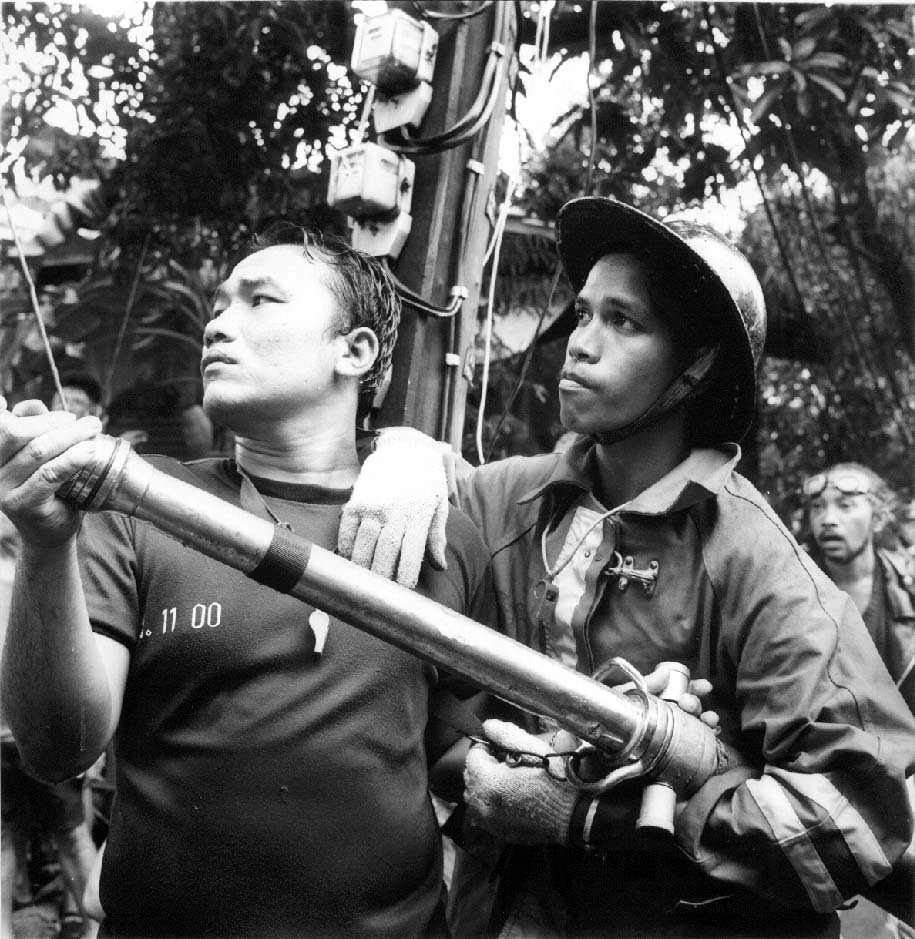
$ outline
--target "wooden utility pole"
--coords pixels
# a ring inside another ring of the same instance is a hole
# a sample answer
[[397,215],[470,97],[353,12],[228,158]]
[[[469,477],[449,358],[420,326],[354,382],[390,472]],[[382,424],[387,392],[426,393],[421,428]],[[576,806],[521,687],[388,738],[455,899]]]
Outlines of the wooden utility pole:
[[[497,176],[499,150],[507,93],[516,73],[515,42],[518,27],[514,3],[498,1],[473,18],[433,20],[439,39],[432,100],[416,137],[425,139],[449,129],[461,120],[476,99],[493,42],[495,24],[508,25],[501,40],[494,108],[489,119],[471,139],[457,147],[426,155],[405,155],[416,163],[410,235],[393,269],[398,279],[432,305],[447,307],[452,286],[466,288],[466,298],[454,318],[436,317],[405,304],[398,341],[394,352],[391,383],[376,422],[377,426],[408,425],[460,447],[467,385],[473,374],[474,333],[483,271],[483,258],[493,227],[491,198]],[[427,2],[423,8],[448,15],[472,12],[482,0],[470,2]],[[414,4],[393,2],[388,5],[417,16]]]

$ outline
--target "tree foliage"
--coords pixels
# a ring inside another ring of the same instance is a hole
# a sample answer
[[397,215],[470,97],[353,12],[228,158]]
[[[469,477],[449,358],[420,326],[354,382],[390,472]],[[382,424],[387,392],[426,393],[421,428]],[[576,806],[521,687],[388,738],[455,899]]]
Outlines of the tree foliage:
[[[764,283],[771,319],[769,357],[762,379],[758,466],[747,465],[776,501],[788,492],[807,461],[878,451],[882,469],[905,489],[904,454],[912,443],[915,284],[912,133],[915,79],[911,9],[900,5],[634,2],[558,2],[553,9],[550,34],[554,63],[593,49],[590,71],[593,102],[573,102],[556,124],[550,145],[527,165],[521,206],[549,222],[564,201],[585,191],[618,197],[659,215],[753,187],[758,205],[746,228],[745,243]],[[95,223],[103,232],[94,280],[83,286],[79,304],[61,311],[60,326],[97,348],[131,347],[135,359],[115,372],[157,370],[156,345],[165,339],[175,351],[199,324],[155,295],[180,283],[201,295],[232,251],[271,215],[293,215],[339,225],[323,206],[328,142],[355,125],[362,102],[344,67],[351,49],[353,13],[347,2],[200,2],[147,4],[132,20],[113,23],[75,5],[14,3],[4,6],[5,41],[32,52],[2,125],[4,154],[21,154],[28,167],[62,182],[74,174],[95,173],[103,183]],[[515,356],[504,376],[495,371],[497,408],[521,401],[523,423],[536,413],[556,354],[537,354],[519,395],[513,389],[527,356]],[[502,254],[505,286],[544,272],[543,244],[514,239]],[[45,121],[63,98],[72,102],[83,132],[72,136]],[[526,2],[522,38],[532,42],[536,6]],[[87,298],[104,296],[95,325]],[[500,412],[493,410],[487,425],[494,433]]]
[[[60,310],[61,336],[75,332],[93,350],[116,351],[123,361],[97,364],[104,375],[158,372],[162,381],[173,380],[174,368],[162,369],[161,343],[178,350],[199,343],[199,322],[180,314],[180,283],[219,276],[232,254],[272,217],[283,216],[339,227],[341,219],[326,208],[327,152],[334,134],[343,135],[356,120],[361,100],[344,66],[351,48],[353,15],[348,3],[207,2],[146,4],[136,16],[116,23],[75,5],[19,3],[4,6],[7,42],[16,43],[24,78],[13,90],[2,140],[6,155],[20,155],[27,171],[49,176],[62,188],[74,176],[99,178],[100,188],[94,212],[79,221],[103,232],[92,273],[79,291],[78,315],[68,308]],[[68,133],[46,121],[66,99],[80,124],[79,133]],[[5,160],[6,180],[12,180],[13,160]]]
[[[752,188],[760,201],[743,239],[764,284],[770,316],[769,360],[763,373],[757,462],[743,465],[780,504],[808,468],[839,457],[871,458],[903,491],[912,492],[908,454],[915,439],[912,357],[915,353],[915,257],[911,211],[915,173],[911,142],[915,117],[915,64],[911,8],[887,5],[623,3],[558,3],[551,28],[551,49],[565,57],[594,49],[590,68],[594,102],[575,103],[557,122],[550,145],[529,162],[523,201],[528,211],[549,220],[567,199],[586,193],[614,196],[656,214],[699,206],[730,190]],[[549,384],[550,377],[532,371],[526,381]]]
[[[911,10],[904,6],[791,4],[699,4],[599,3],[593,32],[595,107],[577,106],[561,119],[558,138],[532,171],[526,203],[532,211],[550,218],[565,200],[587,188],[586,163],[594,161],[590,192],[636,201],[645,208],[687,205],[715,196],[743,180],[754,180],[764,196],[788,175],[797,180],[802,209],[807,213],[813,247],[825,257],[826,238],[848,244],[854,260],[876,277],[889,298],[904,347],[915,356],[915,269],[910,232],[884,224],[868,175],[900,149],[915,123],[915,64]],[[577,36],[580,49],[589,33],[588,5],[559,3],[557,16],[568,20],[558,39]],[[813,217],[807,180],[821,178],[829,188],[832,205],[823,219]],[[739,141],[736,147],[721,144],[723,127]],[[782,258],[790,283],[798,283],[786,252]]]

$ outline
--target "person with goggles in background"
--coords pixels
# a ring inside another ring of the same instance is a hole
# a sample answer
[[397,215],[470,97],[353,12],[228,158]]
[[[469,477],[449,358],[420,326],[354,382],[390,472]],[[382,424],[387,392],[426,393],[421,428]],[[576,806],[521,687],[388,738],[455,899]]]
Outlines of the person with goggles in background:
[[808,478],[802,488],[811,541],[809,547],[811,556],[838,587],[848,594],[859,610],[883,660],[911,710],[915,713],[915,566],[906,552],[885,546],[881,538],[893,516],[895,496],[879,475],[867,467],[856,463],[840,463]]
[[[809,551],[816,562],[841,590],[847,593],[857,607],[889,673],[909,707],[915,714],[915,565],[910,554],[887,538],[897,498],[878,473],[861,464],[850,462],[836,464],[806,479],[802,487],[806,520],[810,534]],[[843,936],[868,935],[880,926],[880,934],[908,939],[915,934],[911,926],[862,898],[856,906],[841,913]],[[915,846],[913,841],[892,875],[912,922]],[[915,800],[915,783],[911,776],[907,781],[910,802]]]

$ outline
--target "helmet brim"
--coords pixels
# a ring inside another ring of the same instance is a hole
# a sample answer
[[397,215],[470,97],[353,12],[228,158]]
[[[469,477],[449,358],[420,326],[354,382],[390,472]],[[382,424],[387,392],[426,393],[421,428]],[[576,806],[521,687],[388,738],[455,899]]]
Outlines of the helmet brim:
[[[719,411],[715,427],[718,440],[739,441],[749,428],[756,407],[756,366],[752,345],[759,337],[749,337],[743,316],[727,286],[712,266],[675,231],[632,206],[601,197],[584,197],[567,202],[559,211],[556,221],[556,238],[559,257],[575,293],[580,292],[596,260],[615,250],[627,251],[645,260],[654,270],[669,272],[668,286],[676,291],[681,302],[701,319],[702,333],[719,346],[717,377],[702,397],[707,406]],[[682,223],[682,227],[689,231],[690,223]]]

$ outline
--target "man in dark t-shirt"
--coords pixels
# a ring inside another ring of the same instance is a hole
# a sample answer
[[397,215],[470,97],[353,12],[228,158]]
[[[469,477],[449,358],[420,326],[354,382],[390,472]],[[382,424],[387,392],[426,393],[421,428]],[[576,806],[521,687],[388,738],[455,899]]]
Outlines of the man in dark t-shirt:
[[[425,936],[442,934],[442,851],[428,791],[430,710],[450,684],[436,669],[301,602],[281,595],[179,544],[148,524],[110,513],[82,517],[54,495],[61,483],[88,462],[92,437],[101,429],[91,418],[66,420],[29,401],[0,414],[0,501],[23,535],[23,561],[18,572],[4,665],[4,703],[27,762],[48,779],[66,778],[88,767],[114,736],[118,787],[99,889],[109,935],[124,937]],[[390,362],[400,307],[391,280],[379,263],[339,243],[285,227],[238,263],[216,294],[213,316],[205,331],[202,364],[205,411],[236,435],[235,457],[187,463],[153,457],[158,469],[284,526],[325,548],[335,548],[341,511],[360,469],[355,440],[357,412],[372,396]],[[488,570],[480,536],[468,520],[452,513],[436,568],[426,562],[418,573],[417,590],[476,619],[488,619]]]

